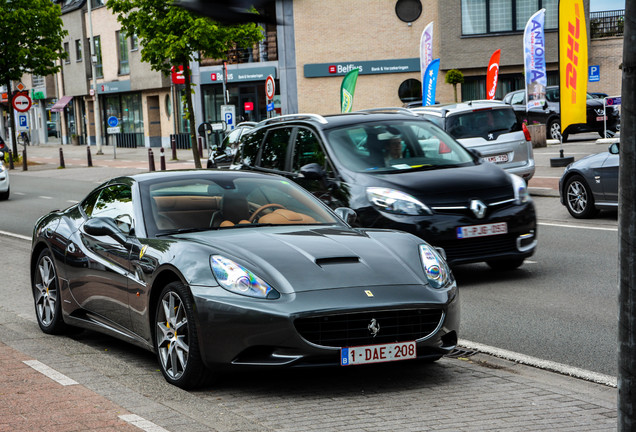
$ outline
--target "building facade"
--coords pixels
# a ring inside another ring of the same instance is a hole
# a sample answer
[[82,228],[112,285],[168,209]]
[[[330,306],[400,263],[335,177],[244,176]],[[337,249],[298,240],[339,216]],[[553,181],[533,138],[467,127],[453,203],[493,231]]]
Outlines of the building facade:
[[[422,32],[429,23],[433,23],[433,57],[441,60],[435,100],[441,102],[453,102],[454,87],[443,80],[450,69],[459,69],[466,81],[458,87],[458,100],[485,99],[487,66],[493,51],[501,49],[499,82],[496,97],[524,87],[523,30],[529,17],[540,8],[546,8],[546,60],[549,84],[558,84],[558,0],[285,0],[277,0],[262,13],[276,18],[277,24],[262,24],[263,40],[249,49],[230,50],[225,60],[203,59],[190,65],[195,92],[195,124],[231,121],[232,126],[243,120],[259,121],[273,115],[307,112],[327,114],[340,112],[340,88],[343,76],[354,67],[360,70],[354,97],[353,109],[399,106],[421,99],[421,73],[419,63],[419,49]],[[141,61],[141,49],[135,35],[124,35],[116,18],[104,4],[106,0],[92,0],[90,21],[86,0],[65,0],[61,3],[64,26],[68,32],[62,47],[68,54],[57,77],[27,77],[23,80],[36,100],[31,116],[36,143],[59,138],[62,143],[93,144],[98,143],[123,146],[169,147],[172,135],[189,146],[189,123],[184,119],[181,98],[183,87]],[[586,13],[589,42],[588,64],[598,66],[599,79],[588,84],[588,90],[620,95],[624,10],[602,16]],[[274,77],[276,92],[271,104],[265,96],[265,82],[268,76]],[[111,116],[118,120],[118,130],[109,129],[108,120]],[[90,49],[91,27],[94,40],[94,57]],[[227,106],[233,107],[233,118],[227,119]],[[585,10],[589,9],[589,0],[584,0]],[[0,116],[0,126],[7,123]],[[93,61],[96,78],[93,82]]]

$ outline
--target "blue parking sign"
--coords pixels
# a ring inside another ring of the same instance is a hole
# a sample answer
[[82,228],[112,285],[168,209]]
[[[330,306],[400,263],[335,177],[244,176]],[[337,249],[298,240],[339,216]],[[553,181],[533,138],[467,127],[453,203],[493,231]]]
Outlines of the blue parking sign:
[[589,82],[596,82],[600,81],[600,66],[598,65],[592,65],[590,66],[589,67]]
[[21,114],[18,116],[19,122],[19,127],[24,128],[22,127],[27,127],[27,117],[25,114]]

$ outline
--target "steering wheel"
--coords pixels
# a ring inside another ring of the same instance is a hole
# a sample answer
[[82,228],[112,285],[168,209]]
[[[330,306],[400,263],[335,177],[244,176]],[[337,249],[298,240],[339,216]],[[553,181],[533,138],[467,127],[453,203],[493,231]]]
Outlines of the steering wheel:
[[271,203],[262,206],[255,210],[252,214],[248,219],[250,223],[257,219],[256,215],[260,214],[263,210],[270,208],[275,208],[284,209],[286,208],[282,205],[275,203]]

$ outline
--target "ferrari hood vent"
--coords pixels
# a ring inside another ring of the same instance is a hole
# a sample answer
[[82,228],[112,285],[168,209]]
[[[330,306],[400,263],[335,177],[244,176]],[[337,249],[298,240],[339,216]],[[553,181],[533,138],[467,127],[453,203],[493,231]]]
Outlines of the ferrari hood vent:
[[338,264],[356,264],[360,262],[359,257],[355,256],[347,256],[343,257],[338,257],[318,258],[314,261],[317,265],[322,267],[327,265]]

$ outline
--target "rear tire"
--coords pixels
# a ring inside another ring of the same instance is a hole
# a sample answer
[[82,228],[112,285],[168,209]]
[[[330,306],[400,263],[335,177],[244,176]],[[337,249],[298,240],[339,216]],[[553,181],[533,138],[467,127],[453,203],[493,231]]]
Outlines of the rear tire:
[[566,207],[570,214],[575,218],[582,219],[594,217],[598,212],[594,204],[594,198],[591,190],[584,178],[579,175],[575,175],[567,179],[564,190],[564,199]]
[[175,386],[185,389],[190,389],[202,386],[208,383],[210,374],[204,365],[201,357],[195,320],[194,302],[188,288],[180,282],[172,282],[163,289],[160,295],[155,314],[154,339],[155,348],[161,371],[167,381]]
[[513,258],[515,259],[494,260],[486,262],[489,267],[494,270],[501,271],[510,271],[515,270],[520,267],[523,263],[525,259],[523,258]]
[[617,132],[609,129],[605,131],[605,135],[604,137],[604,132],[603,130],[599,130],[598,133],[599,134],[601,138],[614,138],[616,133]]

